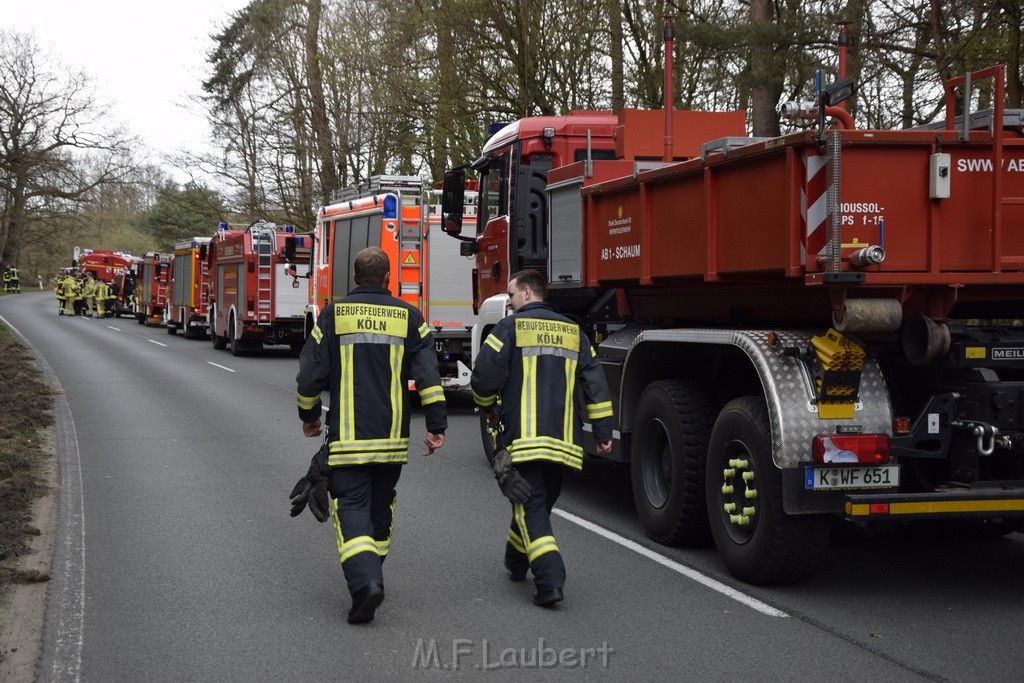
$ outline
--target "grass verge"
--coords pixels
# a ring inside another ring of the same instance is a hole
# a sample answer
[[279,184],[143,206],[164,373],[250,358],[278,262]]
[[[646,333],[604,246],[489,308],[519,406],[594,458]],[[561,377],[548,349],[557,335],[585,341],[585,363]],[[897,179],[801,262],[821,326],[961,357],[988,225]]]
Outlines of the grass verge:
[[39,535],[41,531],[32,525],[31,508],[35,500],[44,493],[42,470],[46,455],[40,433],[54,424],[53,403],[54,390],[46,384],[42,373],[30,352],[18,341],[7,327],[0,323],[0,602],[5,598],[14,583],[28,583],[47,580],[49,576],[36,570],[25,571],[10,566],[15,558],[27,552],[30,537]]

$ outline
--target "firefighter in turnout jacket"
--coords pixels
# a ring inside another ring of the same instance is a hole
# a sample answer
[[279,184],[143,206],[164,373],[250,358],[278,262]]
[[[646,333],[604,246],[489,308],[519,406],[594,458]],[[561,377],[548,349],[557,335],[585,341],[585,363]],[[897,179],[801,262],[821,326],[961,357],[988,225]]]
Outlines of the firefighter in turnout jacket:
[[322,311],[302,351],[297,382],[297,404],[305,436],[320,435],[321,391],[330,390],[331,404],[327,417],[330,508],[341,562],[352,600],[348,623],[368,623],[384,597],[382,563],[388,553],[396,499],[395,488],[409,449],[410,412],[409,379],[415,380],[426,421],[426,456],[443,445],[447,422],[446,411],[432,335],[419,310],[388,292],[390,265],[387,254],[375,246],[359,251],[353,263],[355,289]]
[[525,580],[527,569],[532,570],[536,591],[532,601],[539,606],[551,606],[562,600],[566,568],[552,532],[550,513],[561,490],[562,467],[582,469],[582,423],[577,405],[580,387],[599,453],[611,452],[612,406],[609,390],[589,340],[578,326],[544,302],[548,283],[537,271],[527,270],[513,274],[507,287],[513,314],[497,324],[484,342],[474,365],[471,384],[475,403],[488,413],[488,422],[497,429],[495,464],[506,449],[514,466],[511,475],[524,478],[529,485],[528,497],[507,494],[513,503],[513,517],[505,548],[505,565],[513,582]]

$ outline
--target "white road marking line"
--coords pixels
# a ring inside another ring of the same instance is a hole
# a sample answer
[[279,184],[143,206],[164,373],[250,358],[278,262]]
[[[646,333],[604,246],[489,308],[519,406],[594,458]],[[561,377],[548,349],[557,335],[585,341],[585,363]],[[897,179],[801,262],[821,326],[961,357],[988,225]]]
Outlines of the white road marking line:
[[555,508],[553,513],[563,518],[648,558],[705,586],[768,616],[777,617],[788,617],[788,614],[686,566],[674,561],[639,544],[578,516]]
[[113,327],[114,326],[107,325],[108,328],[117,331],[123,331],[119,328]]
[[207,363],[214,366],[230,372],[234,373],[237,371],[235,370],[230,368],[210,361],[207,361]]
[[148,341],[155,344],[160,346],[165,347],[168,345],[163,343],[150,339],[146,341]]

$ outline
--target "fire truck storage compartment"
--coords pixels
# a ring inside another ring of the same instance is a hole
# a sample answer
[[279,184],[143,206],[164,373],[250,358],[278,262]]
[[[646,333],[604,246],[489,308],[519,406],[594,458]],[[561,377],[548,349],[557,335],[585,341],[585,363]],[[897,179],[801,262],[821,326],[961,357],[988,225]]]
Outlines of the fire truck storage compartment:
[[294,278],[287,274],[288,263],[278,262],[275,266],[274,314],[275,318],[293,318],[301,320],[305,317],[304,309],[308,301],[308,289],[304,287],[293,287]]
[[197,306],[198,302],[192,302],[194,271],[196,263],[192,256],[192,252],[187,252],[176,255],[172,263],[174,271],[174,279],[171,304],[176,307],[190,307]]

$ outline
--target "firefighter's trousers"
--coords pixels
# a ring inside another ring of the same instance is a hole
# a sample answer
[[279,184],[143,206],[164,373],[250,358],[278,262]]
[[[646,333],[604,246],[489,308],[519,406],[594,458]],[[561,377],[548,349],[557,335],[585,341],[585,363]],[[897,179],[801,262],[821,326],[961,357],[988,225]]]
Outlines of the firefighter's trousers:
[[561,491],[563,466],[555,463],[539,461],[517,463],[515,467],[531,486],[531,497],[523,504],[513,503],[513,518],[506,543],[505,558],[506,567],[514,574],[524,575],[528,566],[532,571],[538,590],[563,588],[566,576],[565,566],[552,532],[550,513],[556,502]]
[[331,468],[330,488],[332,516],[340,559],[350,593],[354,594],[371,581],[383,582],[382,564],[388,553],[392,534],[396,495],[395,487],[401,473],[401,464],[366,464]]

